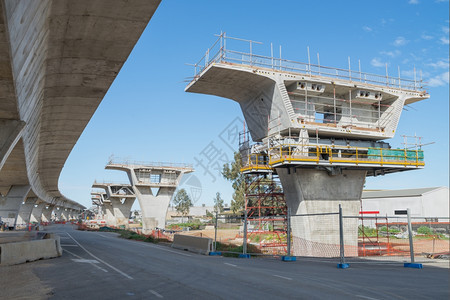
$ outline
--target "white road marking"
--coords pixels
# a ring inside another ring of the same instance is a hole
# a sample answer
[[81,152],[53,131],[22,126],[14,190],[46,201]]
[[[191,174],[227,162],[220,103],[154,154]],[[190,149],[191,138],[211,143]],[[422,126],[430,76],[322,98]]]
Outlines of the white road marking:
[[169,247],[161,246],[159,246],[147,243],[137,242],[135,242],[139,245],[147,246],[150,247],[157,248],[161,250],[177,254],[179,255],[191,257],[192,255],[184,253],[180,251],[176,251],[168,249],[165,249]]
[[72,261],[83,263],[88,263],[97,264],[100,263],[96,260],[82,259],[72,259]]
[[62,247],[78,247],[78,245],[68,244],[61,244]]
[[[66,252],[67,252],[72,255],[78,258],[80,259],[78,260],[86,260],[81,257],[67,250],[63,250]],[[91,262],[88,262],[92,264],[91,265],[105,272],[109,272],[106,269],[102,268]],[[97,261],[96,261],[97,263],[99,262]]]
[[273,276],[284,279],[288,280],[292,280],[292,278],[282,276],[278,275],[273,275]]
[[163,296],[157,292],[153,290],[150,290],[148,291],[154,295],[159,298],[163,298]]
[[356,297],[372,300],[379,300],[376,298],[369,297],[367,296],[359,295],[355,295]]
[[133,279],[132,277],[118,269],[106,262],[96,256],[90,252],[85,248],[68,233],[66,233],[75,243],[87,253],[94,258],[99,261],[106,265],[120,274],[125,277],[129,279]]
[[104,238],[108,239],[112,239],[112,238],[116,239],[117,237],[104,236],[104,235],[94,232],[93,233]]
[[230,263],[224,263],[225,265],[234,266],[232,267],[236,267],[238,266]]

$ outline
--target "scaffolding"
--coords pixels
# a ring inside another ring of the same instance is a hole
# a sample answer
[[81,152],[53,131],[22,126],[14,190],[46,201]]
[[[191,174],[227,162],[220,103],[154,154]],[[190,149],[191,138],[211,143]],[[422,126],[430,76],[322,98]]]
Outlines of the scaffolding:
[[[245,209],[248,223],[247,230],[247,238],[252,244],[256,244],[263,254],[278,255],[285,255],[287,250],[287,208],[282,187],[276,172],[266,164],[266,168],[262,168],[249,171],[243,168],[241,171],[244,175],[245,189],[244,193],[245,201]],[[249,144],[249,137],[248,132],[240,133],[240,149],[245,149]]]
[[287,228],[287,208],[282,188],[278,178],[274,173],[253,173],[251,174],[245,174],[245,209],[247,213],[247,220],[249,225],[247,227],[247,237],[253,244],[257,244],[262,253],[274,255],[285,255],[287,250],[287,243],[286,236]]

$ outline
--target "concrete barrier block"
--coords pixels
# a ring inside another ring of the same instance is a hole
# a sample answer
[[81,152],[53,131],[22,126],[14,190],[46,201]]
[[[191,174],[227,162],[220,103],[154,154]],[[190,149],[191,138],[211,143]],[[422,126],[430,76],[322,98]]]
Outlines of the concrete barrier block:
[[60,256],[63,253],[58,251],[57,240],[53,239],[44,239],[40,240],[36,240],[21,242],[0,244],[0,265],[11,265],[18,264],[41,259],[52,258]]
[[212,239],[203,237],[198,237],[192,236],[175,234],[172,246],[174,248],[185,250],[197,253],[208,255],[212,248]]

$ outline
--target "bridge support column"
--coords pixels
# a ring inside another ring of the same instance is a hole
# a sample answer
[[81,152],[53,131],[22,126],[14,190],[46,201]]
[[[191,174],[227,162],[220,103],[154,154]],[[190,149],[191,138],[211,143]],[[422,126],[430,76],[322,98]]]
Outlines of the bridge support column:
[[133,204],[135,199],[125,198],[122,204],[122,202],[119,198],[111,197],[110,199],[113,212],[115,220],[116,226],[125,226],[125,228],[129,228],[129,222],[128,222],[130,215],[131,208]]
[[49,204],[43,209],[42,214],[42,222],[51,222],[52,213],[55,206]]
[[64,221],[68,221],[69,219],[69,213],[67,208],[60,208],[62,209],[61,216],[61,220]]
[[[334,213],[339,212],[339,204],[343,205],[343,215],[358,216],[362,191],[367,171],[359,170],[343,170],[338,174],[332,175],[326,170],[298,168],[276,168],[283,187],[287,206],[291,209],[292,215],[303,214]],[[294,255],[301,256],[334,256],[339,255],[339,215],[326,215],[324,216],[303,216],[291,218],[292,233],[294,240]],[[344,219],[344,241],[346,255],[357,256],[358,236],[357,219]]]
[[30,221],[33,222],[40,224],[42,220],[42,213],[45,208],[45,206],[48,204],[45,202],[41,202],[36,204],[35,204],[32,210],[31,215]]
[[62,221],[61,217],[62,213],[62,209],[64,208],[60,207],[55,207],[54,211],[55,215],[55,221]]
[[154,196],[150,187],[143,186],[135,187],[136,196],[137,196],[142,213],[142,223],[143,227],[142,230],[144,234],[148,234],[152,232],[153,229],[157,228],[164,229],[165,227],[166,216],[169,204],[172,197],[176,189],[175,187],[160,187],[158,192]]
[[30,219],[33,208],[38,199],[37,197],[28,197],[22,204],[19,210],[19,214],[16,223],[16,228],[22,228],[26,227],[30,222]]
[[104,201],[106,202],[103,202],[103,205],[105,212],[104,216],[107,226],[116,226],[117,224],[116,219],[114,214],[114,210],[112,205],[111,202],[107,201],[109,202]]
[[14,226],[15,226],[21,205],[25,200],[29,192],[31,187],[28,185],[21,185],[19,186],[12,186],[6,196],[0,198],[0,216],[3,218],[9,218],[14,220]]

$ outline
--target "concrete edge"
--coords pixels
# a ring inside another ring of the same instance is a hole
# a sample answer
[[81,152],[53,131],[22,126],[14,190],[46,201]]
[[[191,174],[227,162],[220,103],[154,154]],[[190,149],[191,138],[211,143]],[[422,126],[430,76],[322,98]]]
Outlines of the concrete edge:
[[62,249],[59,236],[55,234],[46,234],[45,239],[0,244],[0,265],[12,265],[24,263],[38,260],[58,257],[62,255]]

